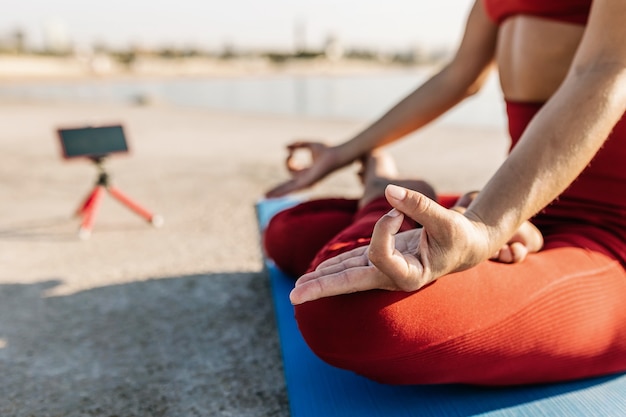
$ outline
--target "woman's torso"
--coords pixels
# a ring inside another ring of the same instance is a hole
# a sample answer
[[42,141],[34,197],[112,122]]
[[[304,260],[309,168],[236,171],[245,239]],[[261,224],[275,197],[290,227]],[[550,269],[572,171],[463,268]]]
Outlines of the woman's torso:
[[499,23],[498,39],[496,57],[503,93],[507,100],[522,102],[545,102],[558,88],[565,77],[584,33],[584,25],[565,22],[526,14],[511,15]]
[[526,102],[544,102],[557,90],[567,73],[583,34],[584,27],[578,25],[553,21],[524,15],[507,18],[499,28],[496,57],[502,89],[506,99],[511,101]]
[[[584,0],[565,0],[561,2],[567,7],[566,1],[576,4],[579,21],[575,23],[531,14],[509,14],[500,21],[496,57],[503,94],[506,100],[509,117],[509,128],[514,145],[533,116],[557,90],[567,74],[585,29],[586,16],[580,15],[584,9]],[[614,129],[610,137],[591,163],[579,177],[558,199],[536,216],[535,222],[546,231],[550,228],[566,227],[571,224],[591,226],[605,230],[622,242],[626,241],[626,170],[622,165],[626,163],[626,118],[623,118]],[[533,3],[533,7],[557,0],[511,0],[513,4]],[[486,8],[497,4],[499,8],[504,0],[482,0]],[[626,262],[626,252],[617,255]],[[493,10],[487,10],[487,14],[493,16]]]

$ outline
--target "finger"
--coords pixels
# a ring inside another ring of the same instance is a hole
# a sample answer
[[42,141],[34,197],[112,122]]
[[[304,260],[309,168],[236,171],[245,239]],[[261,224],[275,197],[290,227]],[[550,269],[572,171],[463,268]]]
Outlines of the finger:
[[505,244],[491,259],[502,263],[511,263],[513,260],[513,254],[509,245]]
[[310,148],[313,142],[309,141],[304,141],[300,140],[302,141],[297,141],[287,145],[287,149],[289,150],[293,150],[294,151],[301,148]]
[[288,194],[299,189],[297,182],[294,180],[290,180],[281,184],[266,192],[265,195],[268,198],[275,198],[283,196]]
[[296,281],[295,286],[298,286],[304,283],[318,278],[325,275],[331,275],[339,272],[346,269],[365,266],[368,266],[368,259],[364,256],[360,256],[346,259],[339,263],[329,265],[325,267],[321,268],[319,266],[313,271],[303,275]]
[[510,252],[511,250],[512,258],[511,263],[518,263],[523,261],[526,257],[528,253],[528,248],[523,244],[519,242],[514,242],[509,245]]
[[395,241],[395,236],[400,228],[404,217],[398,210],[393,209],[379,220],[375,226],[368,251],[368,257],[372,264],[388,277],[394,285],[394,289],[399,289],[405,291],[413,291],[419,289],[427,282],[423,273],[423,268],[416,271],[416,265],[409,263],[406,257],[396,248]]
[[401,255],[396,253],[395,242],[395,235],[400,229],[404,216],[397,209],[393,209],[380,218],[375,225],[367,254],[368,259],[383,272],[389,275],[394,276],[399,274],[403,276],[407,274],[406,263]]
[[523,244],[519,242],[512,242],[505,245],[490,259],[503,263],[518,263],[523,261],[526,257],[529,251],[527,247]]
[[443,226],[446,230],[451,228],[449,211],[438,204],[426,196],[418,192],[395,185],[391,184],[386,187],[385,194],[388,201],[392,206],[419,223],[423,225],[425,229],[431,228],[434,230],[438,230]]
[[293,178],[274,188],[271,192],[272,192],[271,197],[276,197],[284,195],[307,188],[309,186],[314,182],[313,174],[311,170],[305,169],[295,174]]
[[295,149],[289,148],[288,149],[288,155],[285,162],[288,171],[292,174],[299,172],[304,168],[298,166],[295,161]]
[[543,236],[537,227],[530,222],[526,221],[521,225],[520,230],[526,238],[525,245],[529,252],[537,252],[542,248],[543,244]]
[[335,264],[340,263],[348,259],[358,257],[365,257],[365,261],[367,262],[366,254],[367,250],[367,245],[365,246],[359,247],[346,252],[340,254],[334,257],[328,259],[320,263],[315,269],[321,269]]
[[310,163],[304,163],[301,158],[296,157],[299,155],[302,156],[301,151],[308,151],[307,159],[310,159],[314,153],[314,149],[315,145],[310,142],[302,142],[304,141],[291,144],[287,146],[288,154],[286,165],[289,172],[294,173],[300,172],[308,166],[310,166]]
[[294,288],[290,294],[290,302],[295,305],[325,297],[346,294],[378,288],[382,287],[386,277],[374,267],[370,266],[346,269],[334,274],[321,276],[316,279],[310,280]]

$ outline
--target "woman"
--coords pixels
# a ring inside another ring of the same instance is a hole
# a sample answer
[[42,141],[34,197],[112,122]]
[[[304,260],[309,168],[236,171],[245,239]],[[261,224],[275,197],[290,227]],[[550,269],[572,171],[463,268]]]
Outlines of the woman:
[[[359,135],[339,146],[302,142],[290,146],[290,153],[306,148],[314,156],[310,168],[292,171],[292,179],[268,192],[268,196],[278,196],[306,187],[346,164],[427,124],[480,88],[493,64],[497,67],[507,108],[512,146],[508,158],[474,199],[448,210],[421,193],[398,185],[387,186],[382,197],[369,199],[324,242],[309,241],[310,270],[298,280],[291,296],[299,326],[308,344],[323,360],[382,382],[398,384],[464,383],[502,385],[559,381],[626,371],[626,185],[626,67],[626,2],[611,0],[477,0],[471,11],[461,45],[450,64]],[[316,219],[327,220],[338,210],[331,201],[307,203],[277,217],[265,236],[266,248],[279,264],[301,248],[294,244],[291,254],[279,245],[282,238],[294,243],[302,233],[294,228],[304,224],[316,231],[333,221],[313,225]],[[381,165],[370,157],[365,173]],[[422,224],[423,228],[413,228],[410,222]]]

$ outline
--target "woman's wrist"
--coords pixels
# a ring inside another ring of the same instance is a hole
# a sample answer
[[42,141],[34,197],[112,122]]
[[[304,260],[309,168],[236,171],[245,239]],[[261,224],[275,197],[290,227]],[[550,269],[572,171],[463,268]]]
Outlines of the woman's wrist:
[[508,240],[508,232],[506,231],[505,222],[500,221],[491,223],[485,222],[487,216],[482,215],[476,211],[476,207],[468,208],[479,195],[479,191],[470,191],[461,196],[452,209],[463,214],[481,229],[485,232],[489,246],[499,248],[500,246],[498,242]]
[[488,224],[476,213],[472,210],[467,208],[458,207],[457,210],[461,212],[468,221],[470,221],[474,228],[477,238],[477,243],[474,250],[475,259],[477,264],[485,260],[489,259],[496,250],[502,247],[502,245],[507,239],[502,237],[503,235],[501,228],[497,225],[492,225]]
[[336,154],[337,158],[338,167],[346,166],[354,162],[359,159],[366,154],[371,150],[361,145],[358,140],[358,136],[354,138],[336,146],[333,148]]

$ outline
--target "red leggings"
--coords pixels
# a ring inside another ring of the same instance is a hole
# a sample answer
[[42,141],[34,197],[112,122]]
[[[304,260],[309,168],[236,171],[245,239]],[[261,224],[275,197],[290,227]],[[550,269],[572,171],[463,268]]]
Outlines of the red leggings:
[[[487,261],[469,270],[444,276],[425,288],[411,293],[376,290],[326,298],[295,307],[296,319],[306,342],[317,355],[332,365],[353,371],[379,382],[398,384],[466,383],[488,385],[508,385],[560,381],[626,371],[626,273],[621,263],[600,244],[611,237],[600,230],[568,227],[563,226],[544,233],[545,245],[540,253],[529,255],[524,262],[511,265]],[[307,202],[276,215],[269,224],[264,237],[266,252],[284,272],[297,276],[337,254],[368,243],[375,223],[390,207],[382,197],[358,211],[356,201],[332,199]],[[416,226],[406,222],[403,229]]]

